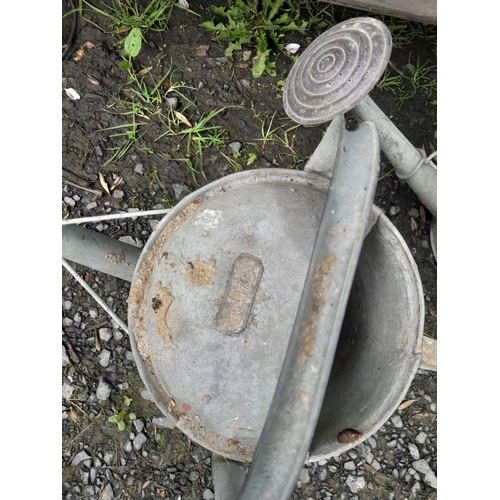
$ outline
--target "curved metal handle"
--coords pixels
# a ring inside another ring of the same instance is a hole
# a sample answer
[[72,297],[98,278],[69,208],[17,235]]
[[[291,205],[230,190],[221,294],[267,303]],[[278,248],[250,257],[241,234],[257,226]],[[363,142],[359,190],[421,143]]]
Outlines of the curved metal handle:
[[[333,175],[290,341],[271,407],[251,465],[238,497],[241,500],[267,499],[274,500],[289,498],[297,481],[311,442],[326,388],[343,320],[373,201],[378,176],[380,155],[377,128],[371,123],[363,123],[356,132],[347,132],[342,128]],[[223,494],[219,497],[228,498]]]

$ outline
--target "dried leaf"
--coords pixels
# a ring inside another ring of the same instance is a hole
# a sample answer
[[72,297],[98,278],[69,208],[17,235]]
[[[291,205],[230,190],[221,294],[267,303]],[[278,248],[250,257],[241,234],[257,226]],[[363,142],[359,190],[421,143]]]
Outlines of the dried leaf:
[[95,346],[97,351],[100,352],[102,348],[101,345],[100,341],[97,335],[95,338]]
[[72,409],[71,409],[69,413],[69,416],[72,421],[72,422],[77,423],[78,421],[78,416],[76,412]]
[[175,110],[174,111],[174,112],[177,118],[190,128],[194,127],[193,126],[185,116],[181,113]]
[[110,191],[112,191],[123,182],[123,177],[121,176],[119,176],[113,183],[110,187]]
[[437,319],[437,314],[430,306],[429,308],[429,312],[432,317]]
[[136,76],[142,76],[146,74],[153,69],[153,66],[151,66],[143,69],[136,73]]
[[426,220],[426,212],[425,208],[421,203],[420,208],[420,217],[422,221],[422,224],[425,224]]
[[412,400],[408,400],[400,404],[397,409],[399,410],[403,410],[410,406],[411,405],[415,402],[419,400],[417,399],[410,399]]
[[100,85],[100,82],[91,76],[90,75],[86,75],[90,83],[91,83],[95,85]]
[[84,43],[82,47],[86,48],[87,49],[91,49],[95,48],[95,46],[92,42],[88,41]]
[[83,48],[81,48],[77,50],[75,55],[74,58],[75,61],[78,61],[82,59],[84,52]]
[[143,489],[147,488],[151,482],[151,480],[147,480],[142,486],[142,490]]
[[130,30],[131,28],[129,26],[125,26],[121,28],[116,32],[120,34],[123,33],[124,33]]
[[243,51],[242,56],[242,61],[244,62],[249,60],[251,56],[251,51]]
[[196,57],[205,57],[210,47],[209,45],[201,45],[196,48],[195,53]]
[[417,224],[414,218],[412,217],[410,217],[410,223],[412,231],[416,232],[418,228]]
[[100,182],[102,186],[108,194],[109,195],[111,196],[111,194],[107,183],[102,173],[99,173],[99,176]]

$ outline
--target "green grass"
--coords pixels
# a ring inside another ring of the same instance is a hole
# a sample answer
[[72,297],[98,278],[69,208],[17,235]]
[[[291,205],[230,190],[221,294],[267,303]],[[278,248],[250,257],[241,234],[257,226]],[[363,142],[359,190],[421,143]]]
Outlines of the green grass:
[[185,114],[187,108],[180,112],[170,110],[166,118],[161,120],[167,130],[155,139],[156,142],[165,136],[180,138],[179,151],[181,148],[181,143],[185,141],[184,153],[181,158],[175,158],[176,161],[184,161],[188,166],[191,171],[193,179],[196,184],[196,174],[201,174],[205,180],[206,176],[203,170],[203,158],[205,149],[213,147],[219,149],[225,147],[225,143],[224,139],[225,131],[221,126],[212,124],[212,120],[218,115],[229,108],[238,108],[242,106],[228,106],[223,108],[219,108],[201,116],[199,120],[192,124],[190,119]]
[[[206,21],[200,25],[211,33],[216,40],[228,43],[224,54],[228,57],[244,49],[246,45],[254,48],[252,60],[252,74],[255,79],[265,74],[276,76],[276,63],[271,53],[274,47],[294,60],[298,58],[285,51],[284,47],[290,40],[286,38],[295,33],[305,34],[306,30],[311,26],[320,27],[319,14],[315,15],[311,8],[305,16],[300,7],[300,3],[290,0],[228,0],[227,7],[211,6],[211,11],[214,17],[211,21]],[[326,6],[321,12],[328,10],[330,6]],[[309,7],[311,2],[306,2]]]

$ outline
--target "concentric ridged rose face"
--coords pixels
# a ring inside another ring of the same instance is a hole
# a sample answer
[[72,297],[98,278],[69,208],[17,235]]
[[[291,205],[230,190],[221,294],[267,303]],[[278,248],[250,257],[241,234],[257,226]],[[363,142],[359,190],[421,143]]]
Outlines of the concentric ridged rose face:
[[283,95],[284,108],[289,117],[300,124],[313,125],[330,121],[335,115],[349,110],[373,88],[384,71],[390,56],[392,45],[390,32],[383,22],[370,18],[355,18],[334,26],[311,43],[296,62],[287,78]]

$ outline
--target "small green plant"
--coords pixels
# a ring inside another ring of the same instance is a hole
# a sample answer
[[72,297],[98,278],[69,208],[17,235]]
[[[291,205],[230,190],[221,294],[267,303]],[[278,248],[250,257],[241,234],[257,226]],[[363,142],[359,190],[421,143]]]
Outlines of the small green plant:
[[233,168],[234,172],[239,172],[243,170],[243,169],[240,163],[231,158],[227,155],[221,151],[220,153],[228,162]]
[[[126,426],[126,421],[127,415],[129,420],[133,421],[137,419],[135,413],[129,413],[125,410],[109,417],[108,420],[111,423],[116,423],[119,431],[125,430]],[[125,395],[123,399],[124,401],[124,405],[127,409],[130,405],[133,399]]]
[[257,158],[256,154],[254,153],[250,153],[247,160],[246,165],[246,166],[250,166],[254,163]]
[[150,180],[149,183],[149,189],[151,189],[154,183],[158,184],[162,189],[166,189],[165,188],[160,179],[158,175],[158,171],[155,169],[150,172],[146,173]]
[[[287,34],[299,33],[304,34],[306,30],[317,18],[302,19],[300,9],[295,2],[288,0],[234,0],[228,2],[228,7],[211,6],[212,12],[225,20],[216,24],[212,21],[207,21],[200,25],[206,29],[218,40],[229,42],[225,53],[227,57],[232,56],[235,51],[241,51],[244,45],[255,44],[255,54],[253,58],[252,73],[255,79],[265,73],[272,76],[276,75],[276,62],[270,59],[271,49],[271,41],[281,51],[288,54],[284,49],[286,44],[284,39]],[[291,56],[294,60],[297,56]]]

